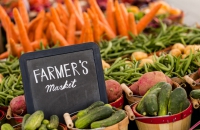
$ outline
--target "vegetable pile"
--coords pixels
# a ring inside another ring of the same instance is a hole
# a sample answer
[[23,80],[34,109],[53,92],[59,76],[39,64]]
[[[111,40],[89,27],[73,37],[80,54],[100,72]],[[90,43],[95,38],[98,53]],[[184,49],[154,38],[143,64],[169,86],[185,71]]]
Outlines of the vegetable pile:
[[104,104],[104,103],[100,101],[96,101],[87,108],[78,112],[77,115],[77,119],[75,121],[75,127],[81,129],[86,129],[90,128],[94,129],[95,128],[108,127],[113,125],[116,124],[122,120],[126,117],[126,115],[125,111],[120,109],[116,109],[112,108],[113,107],[108,104]]
[[138,112],[143,115],[153,116],[157,116],[170,115],[176,114],[184,110],[188,107],[190,103],[188,99],[187,98],[187,94],[184,88],[180,87],[175,88],[172,92],[172,86],[169,84],[165,82],[159,82],[148,90],[139,103],[136,108],[137,112]]

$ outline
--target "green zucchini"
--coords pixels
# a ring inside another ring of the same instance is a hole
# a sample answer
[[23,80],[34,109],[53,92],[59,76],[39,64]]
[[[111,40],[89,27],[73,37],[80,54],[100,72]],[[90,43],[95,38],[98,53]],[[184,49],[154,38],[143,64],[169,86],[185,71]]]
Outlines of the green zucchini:
[[147,94],[144,100],[144,106],[145,110],[148,115],[157,116],[158,112],[158,105],[157,98],[159,91],[160,93],[161,88],[157,88],[153,90]]
[[107,106],[101,106],[94,108],[88,112],[89,113],[84,116],[79,118],[75,121],[75,127],[80,129],[84,129],[89,127],[91,123],[95,121],[100,120],[107,118],[112,115],[113,111],[113,109],[106,105]]
[[6,123],[1,126],[1,130],[14,130],[14,129],[10,124]]
[[22,130],[26,130],[24,128],[24,126],[27,120],[30,116],[30,114],[25,114],[23,117],[22,121],[22,125],[21,126]]
[[54,129],[58,127],[59,123],[59,117],[56,115],[52,115],[50,118],[49,124],[47,124],[47,128],[50,129]]
[[159,82],[156,84],[147,91],[138,104],[136,108],[136,111],[140,113],[145,113],[143,112],[142,111],[144,107],[144,99],[146,96],[147,94],[148,96],[148,92],[149,93],[155,89],[157,88],[161,88],[162,85],[166,83],[167,82]]
[[41,124],[41,125],[38,130],[48,130],[47,127],[47,125],[45,124]]
[[95,128],[106,127],[111,126],[119,122],[125,118],[126,116],[126,115],[125,111],[120,109],[120,110],[115,111],[111,116],[105,119],[98,121],[92,122],[90,126],[93,130]]
[[160,92],[158,96],[158,116],[159,116],[167,115],[168,113],[168,109],[167,111],[168,107],[168,104],[170,96],[172,90],[172,86],[168,83],[167,83],[163,85]]
[[168,114],[170,115],[178,113],[182,111],[186,103],[185,101],[189,99],[187,99],[187,94],[184,88],[180,87],[179,87],[177,88],[176,88],[171,92],[168,105]]
[[27,130],[33,130],[39,128],[44,118],[44,114],[43,111],[39,110],[38,110],[34,112],[27,120],[24,126],[24,129]]
[[190,96],[195,99],[200,99],[200,89],[194,89],[196,90],[192,90],[190,93]]
[[94,108],[99,106],[103,106],[104,104],[105,103],[101,101],[97,101],[95,102],[85,109],[84,110],[80,110],[77,114],[78,119],[79,118],[87,114],[88,112],[89,111]]

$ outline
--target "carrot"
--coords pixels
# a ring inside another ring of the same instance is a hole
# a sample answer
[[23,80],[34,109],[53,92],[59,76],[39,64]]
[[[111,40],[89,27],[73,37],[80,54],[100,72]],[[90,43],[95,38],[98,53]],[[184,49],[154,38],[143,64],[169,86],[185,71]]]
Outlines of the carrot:
[[138,34],[142,32],[147,26],[155,16],[157,12],[158,12],[162,5],[163,4],[159,3],[153,7],[150,11],[150,12],[145,15],[145,16],[141,18],[139,22],[137,24],[137,30]]
[[120,3],[116,0],[114,4],[115,4],[115,16],[117,23],[117,27],[120,35],[123,36],[128,36],[128,32],[126,26],[126,24],[121,11],[119,4]]
[[79,0],[74,0],[74,4],[76,9],[77,9],[79,14],[82,19],[83,19],[82,9],[80,5]]
[[17,57],[20,55],[16,46],[16,45],[15,41],[11,38],[9,40],[10,50],[10,54],[14,56],[18,56]]
[[40,22],[39,20],[38,24],[35,30],[35,34],[34,37],[35,35],[34,40],[38,40],[42,38],[43,34],[44,18],[45,15],[44,14],[42,19],[40,19]]
[[54,23],[51,22],[50,25],[51,35],[54,43],[55,45],[58,41],[60,45],[61,46],[66,46],[70,45],[61,34],[57,31],[55,26]]
[[101,22],[105,24],[106,26],[110,27],[103,13],[97,3],[96,0],[88,0],[88,1],[90,5],[90,6],[94,8]]
[[28,12],[26,8],[25,3],[24,4],[23,0],[18,0],[18,6],[20,14],[24,23],[24,24],[28,24],[29,22],[29,17]]
[[24,52],[29,52],[33,51],[33,49],[31,45],[30,46],[30,41],[27,34],[24,23],[23,22],[18,10],[16,9],[18,8],[14,8],[13,11],[13,13],[14,19],[17,25],[19,31],[20,41],[24,49]]
[[7,51],[4,52],[0,54],[0,59],[5,59],[9,56],[9,52]]
[[65,4],[67,8],[69,13],[71,14],[75,14],[76,17],[77,29],[81,29],[84,23],[84,22],[80,15],[76,9],[72,1],[73,0],[65,0]]
[[125,3],[120,3],[120,7],[122,14],[124,20],[127,28],[128,29],[129,27],[128,24],[129,26],[128,21],[128,13],[126,8],[124,4]]
[[108,22],[108,23],[115,34],[117,34],[117,32],[116,29],[117,31],[116,26],[114,13],[114,9],[113,0],[108,0],[107,3],[106,14],[106,18]]
[[92,10],[88,8],[87,11],[92,20],[93,26],[93,32],[94,40],[95,42],[99,42],[101,37],[100,31],[102,31],[100,29],[99,20],[97,15],[93,14]]
[[15,26],[11,21],[9,18],[9,23],[11,30],[12,37],[16,44],[17,43],[19,42],[19,35],[18,31]]
[[94,40],[92,27],[91,29],[91,23],[88,15],[85,11],[83,14],[84,22],[85,23],[84,26],[85,30],[85,34],[83,40],[83,42],[93,42]]
[[129,26],[129,30],[133,35],[137,36],[137,29],[135,19],[134,14],[130,12],[129,14],[128,12],[128,20]]
[[62,22],[61,22],[57,13],[55,9],[56,8],[51,7],[50,10],[52,18],[52,22],[53,21],[58,32],[63,36],[65,36],[65,31],[62,26]]
[[67,34],[66,39],[69,44],[74,44],[75,42],[75,38],[76,24],[76,18],[75,14],[71,14],[68,26],[68,30]]
[[11,39],[12,37],[12,32],[11,27],[9,23],[10,18],[7,16],[3,19],[5,19],[5,24],[4,22],[5,28],[7,39],[8,42],[10,37]]
[[61,3],[58,3],[56,9],[57,13],[59,16],[60,20],[63,24],[67,25],[69,21],[68,18],[69,20],[68,16],[69,17],[65,9],[63,9],[63,7]]
[[36,18],[35,18],[29,22],[27,31],[29,32],[30,31],[36,30],[35,29],[38,23],[43,17],[45,13],[43,9],[42,11],[40,11]]

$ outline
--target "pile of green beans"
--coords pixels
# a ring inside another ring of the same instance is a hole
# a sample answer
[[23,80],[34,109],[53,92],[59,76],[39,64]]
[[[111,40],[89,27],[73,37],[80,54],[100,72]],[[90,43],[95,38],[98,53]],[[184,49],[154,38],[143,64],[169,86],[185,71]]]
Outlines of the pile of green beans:
[[99,44],[101,52],[101,57],[107,62],[111,62],[115,60],[116,58],[121,57],[128,57],[134,52],[139,50],[143,51],[147,53],[152,53],[166,48],[176,43],[181,43],[185,45],[194,44],[200,44],[200,29],[199,29],[195,27],[190,27],[182,25],[172,25],[168,26],[164,23],[160,23],[161,28],[151,28],[149,29],[149,33],[142,33],[137,36],[132,36],[134,35],[130,34],[132,40],[130,40],[126,37],[117,37],[109,41],[107,40],[102,40]]
[[22,95],[24,94],[24,90],[23,87],[21,74],[19,66],[19,62],[18,58],[11,56],[10,56],[5,60],[0,61],[0,73],[2,76],[3,77],[1,82],[0,83],[0,106],[8,106],[10,102],[13,98],[17,96]]
[[200,66],[200,51],[195,53],[190,53],[186,58],[182,59],[180,55],[180,57],[175,57],[170,54],[164,54],[164,52],[161,56],[157,57],[155,54],[153,57],[153,64],[149,64],[147,63],[145,64],[141,67],[139,67],[140,61],[135,61],[137,60],[126,62],[130,59],[124,58],[119,58],[112,64],[110,68],[104,69],[104,74],[105,80],[112,79],[113,79],[121,83],[131,84],[136,81],[145,73],[155,71],[161,71],[165,74],[171,78],[173,77],[177,77],[181,78],[186,75],[194,72],[197,71]]

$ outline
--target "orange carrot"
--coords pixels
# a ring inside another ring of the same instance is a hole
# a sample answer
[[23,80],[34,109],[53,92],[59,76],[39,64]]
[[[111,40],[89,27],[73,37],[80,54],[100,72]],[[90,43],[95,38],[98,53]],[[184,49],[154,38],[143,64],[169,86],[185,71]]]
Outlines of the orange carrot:
[[57,7],[58,11],[62,14],[60,18],[61,22],[65,24],[66,26],[68,24],[69,20],[69,15],[67,11],[60,2],[59,4],[58,2]]
[[66,39],[69,44],[74,44],[75,42],[75,38],[76,24],[76,18],[75,14],[71,14],[68,26],[68,30],[67,34]]
[[94,40],[95,42],[99,42],[101,37],[100,31],[102,31],[100,29],[99,20],[97,15],[93,14],[92,10],[88,8],[87,11],[92,20],[93,28],[93,32]]
[[114,4],[115,4],[115,16],[117,23],[117,27],[120,35],[123,36],[128,36],[128,32],[126,26],[126,24],[121,11],[119,4],[120,3],[116,0]]
[[129,14],[128,12],[128,18],[129,30],[133,35],[137,36],[137,29],[135,19],[134,14],[130,12]]
[[93,42],[94,40],[93,33],[93,29],[92,31],[90,20],[88,15],[85,11],[83,14],[84,21],[85,25],[84,23],[85,33],[85,37],[83,38],[83,42]]
[[24,24],[28,24],[29,22],[29,16],[24,2],[22,1],[24,0],[18,0],[18,6],[20,14],[24,23]]
[[40,19],[40,22],[39,20],[38,24],[35,30],[35,36],[34,40],[38,40],[42,38],[43,34],[43,30],[44,20],[44,16],[45,16],[44,14],[42,19]]
[[97,3],[96,0],[90,0],[88,1],[91,7],[92,6],[95,10],[101,22],[105,24],[106,26],[110,27],[103,13]]
[[56,8],[51,7],[50,10],[52,18],[52,20],[54,23],[57,31],[63,36],[65,36],[65,31],[63,27],[62,26],[62,22],[61,22],[57,13],[55,9]]
[[9,52],[7,51],[0,54],[0,59],[5,59],[9,56]]
[[158,12],[162,5],[163,4],[159,3],[153,7],[150,11],[150,12],[145,15],[145,16],[141,18],[139,22],[137,24],[137,30],[138,34],[142,32],[152,20],[155,16],[157,12]]
[[50,25],[51,35],[54,43],[55,45],[58,41],[60,45],[61,46],[66,46],[70,45],[61,34],[57,31],[55,26],[54,23],[51,22]]
[[19,35],[18,31],[15,26],[11,21],[9,18],[9,23],[11,30],[12,37],[16,44],[17,43],[19,42]]
[[76,9],[77,9],[79,14],[82,19],[83,19],[82,9],[80,5],[79,0],[74,0],[74,4]]
[[16,46],[16,45],[15,41],[11,38],[9,39],[10,51],[11,53],[10,54],[14,56],[18,56],[17,57],[20,55]]
[[84,22],[80,15],[76,9],[72,1],[73,0],[65,0],[65,4],[67,8],[69,13],[71,14],[75,14],[76,17],[77,29],[81,29],[84,23]]
[[106,14],[106,18],[108,22],[108,23],[115,34],[117,34],[116,27],[115,18],[114,13],[114,9],[113,0],[108,0],[107,3]]
[[32,42],[35,40],[35,31],[32,31],[28,32],[28,37],[31,43]]
[[104,24],[99,21],[100,27],[102,31],[102,33],[105,32],[107,38],[110,40],[116,37],[116,36],[113,32],[109,27],[104,25]]
[[122,14],[124,20],[126,25],[127,29],[129,28],[128,25],[129,25],[128,22],[128,13],[126,8],[124,4],[125,3],[120,3],[120,7]]
[[17,25],[19,31],[20,41],[24,49],[24,52],[29,52],[33,51],[33,49],[31,45],[30,46],[30,41],[27,34],[24,23],[23,22],[18,10],[16,9],[18,8],[14,8],[13,11],[13,13],[14,19]]
[[28,30],[27,28],[28,33],[30,31],[36,30],[35,29],[38,23],[43,17],[45,13],[45,11],[44,10],[40,11],[40,12],[37,16],[37,17],[30,21],[28,25]]

